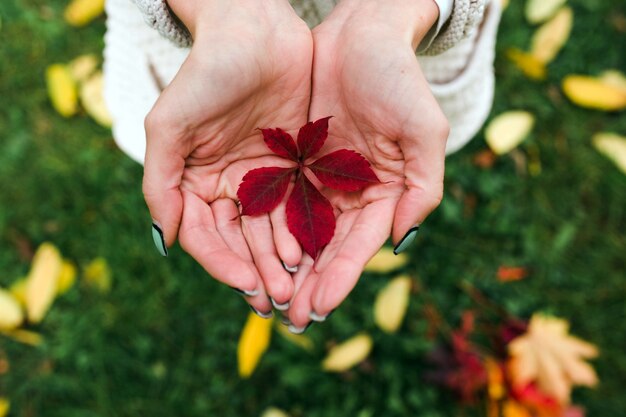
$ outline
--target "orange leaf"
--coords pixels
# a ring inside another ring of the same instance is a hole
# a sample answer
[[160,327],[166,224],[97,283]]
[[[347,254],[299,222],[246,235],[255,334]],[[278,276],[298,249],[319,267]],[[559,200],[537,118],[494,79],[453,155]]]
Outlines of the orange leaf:
[[518,281],[524,279],[528,273],[525,267],[515,267],[499,266],[497,273],[497,277],[500,282],[505,282]]

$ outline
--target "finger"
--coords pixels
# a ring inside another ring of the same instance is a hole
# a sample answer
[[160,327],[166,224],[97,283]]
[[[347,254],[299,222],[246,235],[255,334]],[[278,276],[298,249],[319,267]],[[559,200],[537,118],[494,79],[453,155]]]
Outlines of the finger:
[[270,220],[268,215],[261,215],[259,216],[243,216],[241,219],[243,233],[250,249],[255,264],[263,280],[267,293],[270,297],[275,308],[279,310],[286,310],[289,306],[289,301],[293,294],[293,283],[291,275],[284,269],[275,248]]
[[297,271],[297,267],[302,257],[302,251],[300,245],[289,230],[287,225],[285,211],[286,202],[282,201],[273,211],[270,212],[270,217],[273,233],[273,237],[276,249],[279,257],[285,265],[285,267],[289,272],[293,272]]
[[[210,204],[211,209],[215,220],[216,228],[218,232],[230,250],[236,254],[249,265],[253,267],[253,259],[242,232],[238,208],[233,200],[224,198],[225,199],[219,199]],[[241,294],[254,312],[264,318],[268,318],[272,316],[272,309],[270,301],[266,293],[262,280],[258,274],[256,296],[251,294],[238,288],[232,288],[236,291]]]
[[[430,114],[426,115],[422,113],[419,120],[406,132],[420,132],[418,137],[406,136],[398,142],[405,158],[405,190],[401,196],[395,211],[392,234],[393,241],[397,244],[395,249],[398,254],[406,248],[416,236],[416,228],[438,206],[442,199],[445,156],[445,147],[449,131],[447,120],[436,104],[429,107]],[[429,120],[429,125],[423,125],[423,120]]]
[[319,278],[315,289],[312,294],[312,312],[319,317],[325,317],[344,300],[357,283],[365,265],[376,253],[384,243],[390,233],[395,205],[395,199],[384,199],[369,204],[362,209],[350,232],[336,255],[323,270],[318,270]]
[[333,237],[329,243],[324,249],[315,263],[315,269],[319,271],[324,269],[335,256],[340,249],[349,233],[361,210],[359,209],[351,209],[353,210],[348,210],[341,213],[337,216],[336,225]]
[[194,194],[183,190],[182,192],[185,208],[182,219],[179,239],[182,247],[186,251],[203,266],[208,273],[218,280],[232,287],[254,294],[260,291],[258,287],[260,278],[257,272],[251,267],[250,263],[245,261],[231,250],[222,238],[216,228],[215,220],[210,206]]
[[292,301],[292,305],[289,311],[289,318],[290,322],[289,329],[292,333],[299,334],[304,332],[308,327],[312,321],[310,314],[312,310],[311,303],[311,296],[320,276],[311,268],[305,274],[301,274],[299,270],[296,275],[300,275],[299,279],[301,283]]

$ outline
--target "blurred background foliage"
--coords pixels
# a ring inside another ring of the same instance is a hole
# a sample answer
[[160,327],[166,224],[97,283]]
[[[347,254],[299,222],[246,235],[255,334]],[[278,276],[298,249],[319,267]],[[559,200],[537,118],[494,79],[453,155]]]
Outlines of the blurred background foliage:
[[[534,30],[523,17],[523,1],[512,0],[500,25],[496,64],[497,87],[493,115],[512,109],[529,110],[537,119],[531,135],[515,150],[486,167],[476,163],[476,156],[486,149],[483,133],[447,161],[445,198],[439,209],[427,220],[403,270],[413,278],[414,290],[401,331],[389,336],[375,327],[372,310],[375,294],[392,276],[366,274],[351,296],[326,323],[314,325],[306,332],[315,345],[309,353],[275,333],[269,349],[251,379],[241,380],[237,373],[237,341],[248,312],[243,299],[215,281],[176,246],[168,259],[161,258],[152,246],[149,215],[141,196],[142,169],[116,148],[110,132],[84,115],[65,120],[50,107],[45,84],[46,66],[103,50],[104,17],[83,28],[70,27],[63,19],[64,1],[2,0],[0,7],[0,241],[0,286],[6,288],[28,272],[33,251],[44,241],[53,242],[78,268],[80,281],[56,302],[42,323],[30,327],[44,337],[36,348],[0,335],[0,396],[10,399],[12,416],[256,416],[269,406],[280,407],[293,416],[422,416],[485,415],[481,405],[463,409],[447,392],[425,382],[426,356],[434,347],[432,310],[440,311],[443,325],[457,328],[464,310],[481,308],[467,288],[475,288],[514,315],[527,318],[537,310],[568,318],[574,333],[596,344],[602,353],[594,363],[601,381],[597,388],[576,390],[573,400],[586,408],[588,417],[625,415],[626,324],[626,176],[591,146],[591,135],[603,130],[626,134],[625,113],[605,113],[576,107],[563,96],[559,83],[568,73],[596,74],[611,68],[626,70],[626,1],[571,0],[575,18],[571,39],[551,65],[546,81],[530,81],[504,55],[509,47],[525,49]],[[371,334],[375,347],[366,362],[342,374],[326,374],[319,365],[329,346],[364,330]],[[86,284],[84,268],[95,258],[105,258],[111,270],[111,291],[98,291]],[[529,276],[507,284],[495,279],[500,265],[524,266]]]

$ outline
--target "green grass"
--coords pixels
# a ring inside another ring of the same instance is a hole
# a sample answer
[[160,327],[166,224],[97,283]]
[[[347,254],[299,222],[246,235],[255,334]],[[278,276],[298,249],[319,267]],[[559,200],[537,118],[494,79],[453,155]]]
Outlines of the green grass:
[[[560,92],[560,81],[567,73],[596,73],[612,67],[626,71],[625,34],[615,22],[626,19],[626,3],[594,0],[571,1],[576,16],[572,38],[552,65],[546,82],[531,83],[503,58],[506,47],[527,47],[532,31],[521,16],[522,2],[512,2],[501,24],[496,65],[497,87],[493,115],[509,109],[527,109],[537,116],[537,127],[516,155],[541,162],[541,174],[533,176],[517,169],[513,156],[503,156],[490,171],[474,166],[471,158],[486,146],[481,135],[447,162],[445,200],[424,226],[406,270],[421,282],[400,333],[388,336],[375,328],[372,317],[372,299],[389,277],[366,276],[329,322],[311,327],[308,333],[317,347],[308,354],[275,334],[269,351],[250,380],[241,381],[236,374],[236,343],[248,311],[242,299],[210,278],[178,247],[164,260],[152,247],[149,215],[141,197],[141,168],[116,149],[109,132],[83,115],[66,121],[53,111],[47,99],[43,76],[47,65],[102,49],[103,19],[81,30],[68,27],[62,20],[63,1],[3,0],[0,4],[0,244],[0,284],[5,287],[29,270],[28,250],[47,240],[55,243],[66,256],[82,267],[98,255],[106,258],[113,272],[112,292],[102,295],[79,284],[57,301],[42,324],[32,327],[46,338],[39,348],[22,345],[0,336],[0,358],[6,356],[11,369],[0,377],[0,395],[11,398],[13,416],[257,416],[267,405],[279,406],[295,416],[436,416],[481,415],[482,408],[463,410],[447,393],[422,381],[425,359],[434,342],[425,335],[429,324],[423,308],[434,304],[455,327],[463,310],[476,307],[460,284],[467,281],[512,313],[526,318],[535,311],[546,311],[571,320],[573,333],[599,345],[602,355],[594,363],[602,382],[596,390],[576,389],[574,400],[587,408],[589,416],[617,416],[626,413],[623,391],[626,383],[626,279],[626,177],[591,147],[590,137],[600,130],[626,134],[625,114],[608,114],[576,108]],[[341,376],[322,372],[319,365],[328,345],[363,330],[372,333],[376,347],[366,364]],[[500,284],[494,277],[500,264],[527,265],[531,275],[520,283]]]

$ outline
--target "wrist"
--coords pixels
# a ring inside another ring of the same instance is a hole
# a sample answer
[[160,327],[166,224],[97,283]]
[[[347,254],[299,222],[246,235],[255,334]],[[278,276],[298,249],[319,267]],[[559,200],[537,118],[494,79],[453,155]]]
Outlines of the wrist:
[[384,0],[341,0],[333,13],[333,17],[342,20],[345,25],[357,31],[370,30],[374,29],[393,37],[400,38],[411,44],[414,49],[436,23],[439,15],[439,9],[434,0],[396,0],[392,3]]

